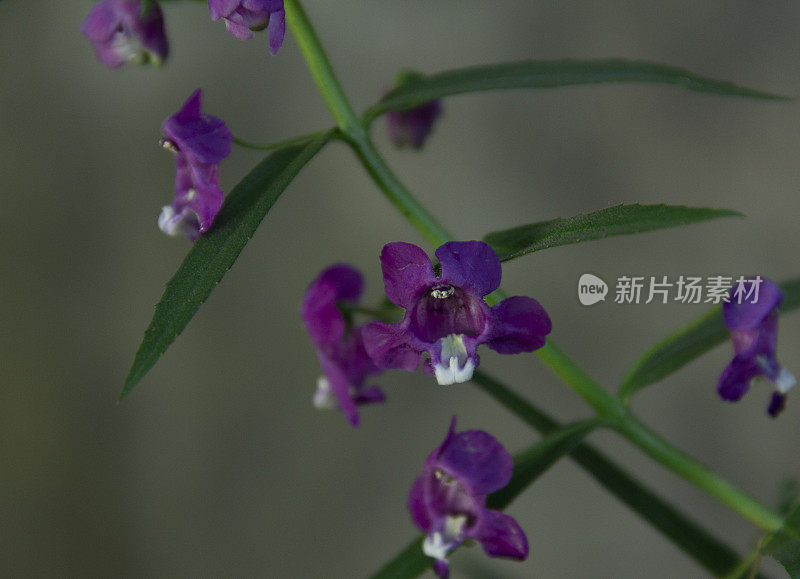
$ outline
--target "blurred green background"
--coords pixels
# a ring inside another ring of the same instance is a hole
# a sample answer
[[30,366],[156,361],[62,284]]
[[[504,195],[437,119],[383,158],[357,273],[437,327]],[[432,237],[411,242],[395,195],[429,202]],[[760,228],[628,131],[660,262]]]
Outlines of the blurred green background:
[[[92,2],[7,1],[0,3],[0,173],[2,177],[0,325],[0,573],[7,575],[356,577],[372,572],[416,534],[405,509],[406,494],[427,453],[440,442],[454,412],[463,428],[488,429],[514,453],[538,438],[469,384],[442,389],[429,376],[390,372],[379,379],[390,399],[387,405],[363,409],[361,429],[351,429],[339,413],[319,413],[310,403],[320,369],[297,312],[305,287],[323,266],[344,260],[364,270],[371,301],[382,295],[378,253],[389,240],[423,241],[384,199],[347,148],[331,145],[291,184],[235,265],[177,342],[121,406],[114,403],[157,299],[191,244],[162,235],[155,224],[161,207],[172,199],[173,161],[158,145],[161,123],[198,86],[204,87],[205,111],[224,118],[236,136],[267,143],[332,125],[290,33],[278,57],[268,56],[265,34],[246,44],[231,38],[202,3],[171,2],[163,6],[173,53],[163,69],[105,69],[78,30]],[[779,280],[798,276],[799,106],[700,95],[668,87],[608,86],[453,97],[423,154],[391,150],[381,120],[372,131],[391,164],[423,202],[463,240],[494,230],[634,201],[726,207],[743,211],[747,220],[722,220],[682,229],[553,249],[506,264],[504,288],[539,299],[554,320],[554,340],[611,390],[644,348],[706,310],[694,305],[580,305],[575,294],[578,277],[588,270],[611,282],[621,275],[765,275]],[[756,88],[800,95],[800,5],[793,2],[474,2],[327,2],[308,0],[306,7],[355,106],[361,110],[377,98],[400,66],[431,72],[478,63],[529,58],[629,57],[660,61]],[[455,555],[454,577],[701,577],[704,571],[566,459],[509,507],[530,538],[532,556],[523,564],[489,560],[476,548]],[[660,433],[765,503],[775,504],[782,478],[799,475],[800,395],[793,395],[779,420],[767,418],[768,389],[761,385],[735,406],[719,401],[714,385],[732,350],[726,344],[634,399],[634,409]],[[758,537],[752,525],[660,467],[611,432],[597,432],[590,439],[742,552]],[[588,409],[532,355],[501,357],[484,349],[481,365],[563,420],[588,416]],[[782,319],[779,356],[799,374],[800,314]],[[237,149],[222,165],[222,185],[227,191],[262,157],[256,152]],[[764,568],[776,576],[782,572],[771,561]]]

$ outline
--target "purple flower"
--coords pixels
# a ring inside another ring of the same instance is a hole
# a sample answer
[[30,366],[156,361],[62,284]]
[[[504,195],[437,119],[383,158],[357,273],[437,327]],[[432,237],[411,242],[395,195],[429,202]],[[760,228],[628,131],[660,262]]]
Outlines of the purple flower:
[[248,40],[254,37],[253,31],[261,30],[267,27],[270,52],[274,55],[280,50],[284,39],[286,24],[283,0],[209,0],[209,7],[212,20],[216,21],[224,17],[228,32],[240,40]]
[[95,4],[81,26],[81,31],[90,41],[94,47],[98,58],[105,66],[116,68],[128,62],[139,64],[150,62],[159,66],[168,54],[168,44],[165,33],[162,13],[158,5],[154,3],[146,15],[141,15],[141,5],[140,1],[122,0],[104,0]]
[[[436,99],[409,109],[403,110],[389,111],[386,115],[388,129],[390,139],[395,146],[402,147],[409,146],[420,150],[431,131],[436,120],[442,113],[441,101]],[[423,75],[414,71],[402,70],[396,76],[395,88],[415,79],[423,77]]]
[[427,534],[423,547],[425,554],[436,559],[434,567],[440,578],[447,578],[449,570],[448,555],[465,540],[471,539],[480,543],[487,555],[522,560],[528,556],[528,543],[525,534],[513,518],[498,511],[485,508],[486,496],[506,486],[512,476],[513,461],[506,449],[490,434],[478,429],[455,433],[456,418],[454,417],[444,442],[427,457],[422,474],[413,484],[408,500],[408,508],[416,525]]
[[318,381],[318,388],[313,400],[316,407],[321,409],[340,408],[354,428],[359,424],[358,405],[386,401],[383,392],[375,386],[365,387],[364,383],[367,377],[381,372],[370,359],[364,347],[361,327],[351,325],[346,322],[339,308],[339,304],[356,304],[362,292],[363,278],[358,271],[346,264],[337,264],[323,270],[307,289],[301,308],[301,315],[316,349],[324,374]]
[[484,343],[502,355],[533,351],[543,346],[552,326],[548,315],[537,301],[528,297],[511,297],[490,308],[482,299],[500,286],[501,264],[493,249],[485,243],[478,241],[445,243],[435,251],[441,266],[441,276],[437,277],[426,253],[416,245],[400,242],[387,244],[380,253],[386,293],[393,303],[406,309],[404,319],[398,325],[372,321],[364,330],[364,341],[368,352],[379,368],[398,368],[413,372],[421,364],[423,351],[431,356],[424,369],[435,374],[439,384],[446,385],[468,381],[479,361],[476,351],[477,346]]
[[201,89],[197,89],[187,100],[179,111],[165,120],[161,128],[166,137],[161,140],[162,147],[174,153],[176,162],[175,196],[171,205],[163,207],[158,223],[162,231],[171,236],[182,234],[194,240],[209,229],[222,204],[223,193],[219,186],[219,162],[231,153],[232,136],[222,119],[201,113]]
[[779,287],[771,280],[758,276],[754,278],[741,279],[731,291],[730,301],[723,304],[724,321],[731,334],[735,355],[723,372],[718,382],[718,392],[723,399],[736,402],[748,391],[752,379],[763,376],[776,385],[767,411],[773,418],[783,410],[787,393],[796,383],[794,376],[776,360],[778,311],[784,296]]

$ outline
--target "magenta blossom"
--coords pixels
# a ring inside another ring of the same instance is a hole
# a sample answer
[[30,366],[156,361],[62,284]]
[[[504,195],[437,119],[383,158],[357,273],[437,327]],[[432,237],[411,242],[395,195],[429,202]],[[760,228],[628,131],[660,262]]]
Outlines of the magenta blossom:
[[498,511],[486,508],[486,496],[506,486],[512,475],[513,461],[506,449],[490,434],[478,429],[455,433],[455,416],[443,443],[429,455],[424,464],[423,473],[413,484],[408,500],[408,508],[414,522],[427,536],[423,544],[425,554],[436,559],[434,567],[440,578],[447,578],[449,571],[448,555],[465,540],[471,539],[479,542],[488,556],[522,560],[527,557],[529,549],[526,535],[513,518]]
[[248,40],[254,37],[254,32],[268,27],[268,41],[271,54],[276,54],[280,49],[284,40],[286,24],[283,0],[209,0],[209,7],[212,20],[216,21],[223,17],[229,33],[240,40]]
[[318,388],[313,400],[316,407],[322,409],[339,408],[354,427],[359,425],[358,405],[386,401],[383,392],[375,386],[365,387],[366,378],[381,372],[370,359],[364,347],[361,327],[348,324],[341,313],[340,306],[344,304],[355,304],[361,296],[363,285],[363,278],[357,270],[345,264],[337,264],[322,271],[307,289],[301,308],[301,315],[316,349],[324,374],[318,381]]
[[162,13],[158,5],[153,3],[146,15],[141,15],[141,5],[140,1],[124,0],[104,0],[95,4],[81,25],[81,31],[91,42],[101,63],[109,67],[115,68],[127,63],[144,64],[150,62],[159,66],[168,55],[168,44],[164,29]]
[[744,280],[731,290],[730,301],[723,304],[725,324],[731,333],[735,355],[723,372],[718,382],[718,392],[723,399],[736,402],[747,392],[754,377],[763,377],[774,383],[775,387],[768,409],[770,416],[775,417],[783,410],[787,393],[796,383],[794,376],[776,360],[778,311],[785,295],[777,285],[769,279],[757,277]]
[[431,357],[425,368],[435,374],[439,384],[446,385],[468,381],[479,363],[475,348],[482,343],[502,354],[513,354],[533,351],[543,346],[551,328],[551,321],[542,306],[532,298],[519,296],[506,299],[493,307],[487,305],[483,298],[499,287],[501,276],[501,264],[494,250],[488,244],[478,241],[445,243],[435,251],[441,265],[441,275],[437,276],[427,254],[416,245],[400,242],[387,244],[380,253],[386,293],[393,303],[406,309],[404,318],[398,325],[372,321],[363,331],[366,350],[380,368],[396,368],[413,371],[419,367],[424,352]]
[[222,119],[201,113],[201,89],[197,89],[187,100],[179,111],[164,121],[162,128],[165,137],[160,141],[163,147],[173,152],[176,160],[175,196],[171,205],[163,207],[158,223],[163,232],[171,236],[184,235],[194,240],[209,229],[223,202],[223,193],[219,186],[219,162],[231,153],[232,135]]

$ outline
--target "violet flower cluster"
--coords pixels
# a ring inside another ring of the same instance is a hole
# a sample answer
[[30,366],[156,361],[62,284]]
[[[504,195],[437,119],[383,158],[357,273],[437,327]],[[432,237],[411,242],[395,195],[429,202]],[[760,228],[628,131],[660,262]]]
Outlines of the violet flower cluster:
[[[424,366],[442,384],[468,381],[479,362],[475,348],[482,343],[503,354],[529,352],[543,346],[552,323],[541,305],[530,297],[511,297],[490,308],[483,299],[500,285],[501,265],[496,253],[484,242],[448,242],[435,251],[442,271],[439,276],[423,249],[408,243],[389,243],[382,249],[381,258],[386,294],[393,303],[405,309],[404,319],[395,325],[376,320],[363,327],[352,323],[352,312],[362,294],[363,277],[350,266],[339,264],[325,269],[308,287],[301,308],[301,315],[315,347],[324,375],[319,380],[314,402],[318,408],[340,408],[352,426],[359,425],[358,405],[386,400],[379,388],[365,385],[367,378],[390,368],[416,370],[427,355]],[[427,536],[423,545],[424,553],[433,558],[435,572],[444,579],[449,573],[448,555],[466,540],[478,541],[489,556],[523,559],[528,555],[527,537],[514,519],[498,511],[486,508],[486,495],[507,486],[514,466],[510,455],[492,435],[476,429],[456,434],[454,418],[445,440],[426,460],[422,475],[414,483],[407,503],[413,520]]]
[[163,232],[171,236],[184,235],[194,240],[209,229],[221,207],[224,195],[219,186],[219,163],[231,153],[232,135],[223,121],[216,117],[201,113],[201,89],[197,89],[176,113],[165,120],[161,128],[165,136],[161,141],[162,146],[174,154],[176,163],[175,194],[172,204],[164,207],[158,221],[159,226]]
[[[792,373],[780,364],[776,357],[779,308],[785,296],[775,282],[765,278],[756,277],[745,280],[742,288],[735,287],[731,289],[730,301],[723,304],[724,321],[731,334],[735,355],[720,377],[717,390],[724,400],[737,401],[747,392],[754,378],[764,377],[775,385],[768,409],[769,416],[775,417],[784,409],[787,392],[797,383]],[[741,300],[742,294],[754,297],[749,300]]]
[[[152,63],[159,66],[166,58],[169,51],[162,12],[157,2],[152,2],[145,13],[142,9],[142,3],[138,0],[102,0],[93,6],[81,27],[81,31],[92,44],[101,63],[114,69],[127,63],[140,64]],[[267,28],[269,51],[274,55],[280,50],[285,36],[286,24],[283,0],[209,0],[208,5],[212,21],[224,19],[228,31],[239,40],[250,40],[255,32]]]
[[427,535],[422,546],[425,554],[435,559],[434,568],[438,576],[444,579],[449,575],[448,555],[457,547],[468,540],[479,542],[488,556],[524,560],[529,551],[527,537],[515,519],[499,511],[486,508],[486,496],[506,486],[512,475],[513,461],[506,449],[489,433],[477,429],[455,433],[456,418],[454,417],[444,442],[426,458],[421,476],[414,482],[408,498],[408,506],[413,522]]

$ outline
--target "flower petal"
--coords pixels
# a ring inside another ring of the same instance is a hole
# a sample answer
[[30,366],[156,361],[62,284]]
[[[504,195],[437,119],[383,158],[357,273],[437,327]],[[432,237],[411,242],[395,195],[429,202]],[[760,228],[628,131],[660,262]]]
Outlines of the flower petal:
[[436,249],[436,255],[442,267],[442,280],[457,286],[470,289],[482,297],[490,293],[499,287],[501,279],[501,263],[494,250],[486,243],[479,241],[470,241],[466,242],[448,242]]
[[359,405],[375,403],[382,403],[386,401],[386,397],[382,390],[374,385],[358,393],[352,397],[356,405]]
[[415,300],[421,292],[431,285],[437,282],[429,257],[423,250],[414,244],[402,242],[393,242],[384,246],[380,257],[386,294],[393,303],[407,309],[414,304]]
[[178,149],[178,155],[185,155],[191,164],[217,164],[231,153],[232,135],[222,119],[201,113],[201,102],[202,94],[201,89],[197,89],[185,102],[179,111],[164,121],[162,129],[167,138],[173,142]]
[[270,14],[268,28],[268,40],[270,52],[273,55],[277,54],[282,46],[284,39],[286,26],[285,11],[282,9]]
[[505,299],[491,309],[493,318],[489,338],[486,343],[492,349],[502,354],[515,354],[523,352],[531,352],[545,345],[546,337],[552,330],[551,320],[542,306],[533,298],[520,296],[516,296]]
[[469,430],[452,435],[452,425],[451,430],[434,459],[426,462],[426,466],[441,469],[457,480],[473,494],[485,495],[504,487],[512,477],[513,461],[506,449],[489,433],[478,430]]
[[315,345],[319,346],[336,343],[344,336],[345,324],[340,311],[335,304],[336,288],[329,282],[311,284],[301,307],[301,315],[308,331]]
[[91,41],[101,42],[109,40],[115,33],[115,29],[122,16],[119,3],[114,1],[103,1],[95,3],[81,25],[80,32]]
[[365,349],[378,368],[393,368],[409,371],[414,371],[420,366],[422,350],[406,329],[400,323],[392,325],[376,321],[365,326],[362,332]]
[[212,21],[215,21],[222,17],[228,17],[239,5],[241,0],[209,0],[208,4]]
[[762,370],[755,359],[747,356],[737,355],[733,359],[725,369],[720,377],[717,388],[718,393],[724,400],[733,401],[737,401],[749,390],[750,382],[754,377],[762,374]]
[[433,561],[433,567],[434,571],[439,578],[440,579],[448,579],[449,575],[449,568],[450,566],[448,560],[440,560],[438,559]]
[[[747,298],[743,298],[741,303],[735,298],[736,284],[731,290],[731,301],[723,304],[723,309],[726,326],[731,330],[751,330],[757,328],[769,315],[772,311],[779,307],[784,297],[783,292],[774,282],[767,278],[761,278],[762,282],[758,290],[758,301],[753,303]],[[753,278],[748,278],[744,286],[748,290],[752,290],[754,282]]]
[[359,417],[355,402],[350,395],[350,385],[346,375],[338,365],[326,356],[322,354],[318,351],[318,357],[323,370],[328,379],[329,384],[331,389],[336,396],[339,403],[340,408],[352,426],[356,428],[359,424]]
[[423,489],[423,477],[418,477],[415,481],[411,489],[407,502],[407,506],[413,521],[421,531],[426,532],[430,529],[431,523],[426,507]]
[[330,266],[321,272],[317,279],[321,283],[329,283],[335,287],[335,300],[344,300],[354,302],[358,301],[363,290],[363,277],[360,272],[348,264],[341,263]]
[[527,538],[524,532],[513,518],[498,511],[492,510],[486,510],[482,515],[475,529],[470,533],[471,537],[480,542],[485,552],[491,557],[501,557],[522,560],[528,557],[529,549]]
[[254,36],[254,32],[247,26],[243,23],[237,21],[232,18],[227,18],[225,21],[227,31],[233,36],[238,39],[244,41],[251,40]]
[[343,264],[337,264],[326,269],[311,283],[306,291],[301,308],[301,315],[312,339],[317,345],[336,344],[341,340],[344,334],[345,322],[336,304],[339,300],[357,301],[361,294],[363,286],[363,279],[360,273],[349,265]]

